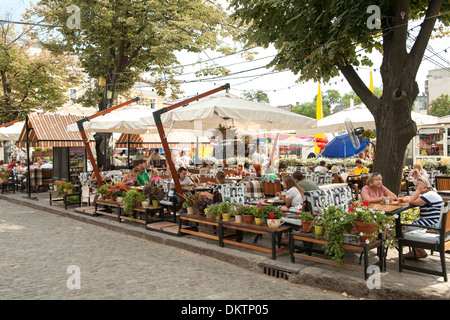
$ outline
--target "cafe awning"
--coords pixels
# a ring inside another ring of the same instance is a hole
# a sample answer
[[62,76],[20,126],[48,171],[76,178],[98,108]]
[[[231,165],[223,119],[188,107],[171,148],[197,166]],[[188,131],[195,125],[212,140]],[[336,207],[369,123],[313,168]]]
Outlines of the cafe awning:
[[[77,116],[68,116],[48,114],[30,114],[28,117],[28,124],[30,129],[29,134],[29,143],[30,147],[84,147],[83,141],[79,132],[68,132],[67,126],[74,123],[83,117]],[[26,129],[24,125],[18,140],[15,146],[22,147],[26,147]],[[89,135],[90,146],[94,147],[95,143]]]
[[[130,144],[130,148],[161,148],[162,146],[159,135],[149,133],[151,134],[130,134],[129,137]],[[170,148],[190,148],[195,146],[196,142],[196,138],[193,133],[187,132],[173,132],[169,134],[167,139]],[[128,144],[128,134],[123,133],[116,142],[116,148],[127,148]],[[200,146],[210,145],[210,141],[205,137],[198,137]]]

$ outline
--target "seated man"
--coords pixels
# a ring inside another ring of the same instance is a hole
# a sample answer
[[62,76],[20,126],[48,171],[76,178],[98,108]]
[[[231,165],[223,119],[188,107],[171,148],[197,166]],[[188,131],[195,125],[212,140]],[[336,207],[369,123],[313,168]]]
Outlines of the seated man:
[[326,161],[322,160],[321,162],[320,160],[319,166],[317,166],[314,170],[314,172],[325,173],[329,172],[328,171],[328,170],[327,166]]
[[[347,179],[349,187],[351,187],[355,192],[357,201],[359,198],[359,193],[363,186],[362,178],[360,177],[353,177],[350,182]],[[352,171],[356,173],[354,174],[360,175],[364,173],[368,173],[368,168],[364,167],[361,159],[357,159],[355,162],[356,166]]]
[[[182,167],[178,169],[178,175],[181,187],[182,187],[185,191],[186,187],[195,186],[196,184],[188,177],[187,176],[187,169],[183,167]],[[176,187],[173,179],[172,178],[170,186],[169,197],[173,197],[176,201],[177,202],[179,202],[179,198],[177,193],[176,191]]]
[[306,191],[310,191],[317,190],[321,189],[319,187],[314,181],[305,179],[304,175],[299,171],[295,171],[292,176],[295,182]]

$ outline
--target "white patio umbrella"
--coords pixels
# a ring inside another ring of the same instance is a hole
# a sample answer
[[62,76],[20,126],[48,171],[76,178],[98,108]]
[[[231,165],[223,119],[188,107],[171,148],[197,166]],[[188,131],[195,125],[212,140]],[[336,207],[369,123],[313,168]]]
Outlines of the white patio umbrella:
[[[337,112],[317,121],[317,126],[314,126],[297,129],[297,134],[303,135],[307,134],[309,135],[321,133],[332,133],[346,131],[345,122],[347,118],[351,120],[354,128],[360,127],[364,127],[365,130],[371,129],[372,130],[376,129],[374,117],[365,105],[359,105],[352,108]],[[438,122],[439,118],[415,112],[412,112],[411,115],[413,120],[416,122],[417,126],[435,124]]]
[[[129,105],[118,109],[83,123],[84,129],[87,132],[112,132],[117,133],[140,134],[145,134],[150,130],[155,129],[155,125],[153,117],[153,113],[155,110],[143,105]],[[75,123],[68,126],[68,131],[76,132],[79,131],[77,124]]]
[[161,118],[162,122],[166,125],[173,125],[173,129],[181,129],[198,130],[201,125],[201,130],[205,132],[218,127],[219,124],[230,126],[237,129],[241,133],[255,133],[265,131],[280,131],[295,130],[305,126],[314,126],[317,120],[312,118],[307,117],[285,110],[277,108],[264,104],[244,99],[229,93],[222,93],[201,99],[199,102],[192,103],[187,106],[163,114]]
[[7,141],[16,141],[18,140],[21,133],[24,125],[24,121],[20,121],[13,124],[9,126],[0,128],[0,140]]

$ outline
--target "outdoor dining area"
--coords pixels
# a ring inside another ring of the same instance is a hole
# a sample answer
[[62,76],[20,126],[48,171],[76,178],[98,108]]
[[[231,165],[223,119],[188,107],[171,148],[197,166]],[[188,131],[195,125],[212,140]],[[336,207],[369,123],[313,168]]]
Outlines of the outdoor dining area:
[[[272,260],[288,255],[291,264],[304,260],[359,271],[367,280],[370,266],[376,265],[382,273],[386,271],[388,252],[398,252],[398,271],[410,270],[432,274],[441,277],[447,282],[445,254],[450,248],[450,221],[447,217],[448,205],[434,189],[441,185],[441,174],[430,171],[427,185],[409,175],[415,168],[404,169],[401,193],[395,194],[383,188],[381,175],[364,166],[359,154],[368,144],[361,145],[351,158],[353,166],[346,166],[343,161],[325,161],[321,159],[309,159],[300,165],[291,165],[276,169],[273,160],[280,132],[300,129],[317,125],[317,120],[238,98],[228,93],[212,95],[218,91],[194,98],[155,112],[146,111],[130,103],[91,118],[80,119],[67,126],[68,131],[79,135],[92,167],[91,171],[79,172],[77,183],[53,178],[48,191],[48,203],[52,206],[62,204],[66,210],[74,205],[76,213],[144,227],[146,231],[197,239],[221,248],[233,248],[267,256]],[[252,154],[227,157],[230,146],[224,143],[218,148],[224,153],[217,163],[199,165],[194,155],[185,165],[176,162],[169,144],[170,132],[210,132],[218,127],[224,129],[219,141],[229,141],[240,135],[256,133],[263,131],[275,133],[266,159],[252,157],[259,152],[254,149]],[[133,168],[105,170],[99,167],[91,151],[91,135],[95,132],[112,132],[124,134],[144,135],[152,132],[160,136],[161,148],[165,155],[165,161],[151,161],[150,155]],[[439,255],[441,261],[439,270],[409,265],[406,260],[420,260],[424,255],[425,249]],[[412,224],[421,219],[423,204],[418,200],[425,194],[434,196],[433,218],[436,223]],[[348,252],[358,255],[358,262],[348,261]],[[139,117],[134,116],[136,110],[142,111]],[[407,255],[402,248],[412,248]]]

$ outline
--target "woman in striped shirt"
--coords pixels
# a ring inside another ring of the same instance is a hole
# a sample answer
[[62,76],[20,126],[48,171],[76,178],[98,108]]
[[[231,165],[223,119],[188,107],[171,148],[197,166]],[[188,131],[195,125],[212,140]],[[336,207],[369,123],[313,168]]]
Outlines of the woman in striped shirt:
[[[415,192],[409,199],[409,204],[419,206],[420,208],[420,218],[412,223],[415,224],[425,226],[431,226],[439,223],[441,208],[444,203],[442,198],[430,185],[428,179],[424,178],[419,178],[414,181],[415,187]],[[424,249],[418,249],[414,248],[415,254],[411,252],[404,257],[407,259],[412,259],[425,258],[427,254]],[[413,227],[407,227],[406,232],[418,229]]]

